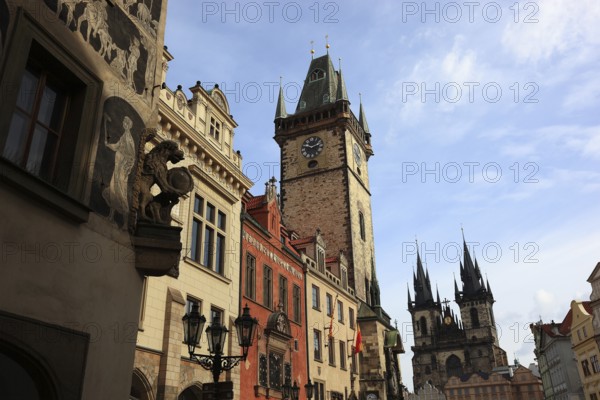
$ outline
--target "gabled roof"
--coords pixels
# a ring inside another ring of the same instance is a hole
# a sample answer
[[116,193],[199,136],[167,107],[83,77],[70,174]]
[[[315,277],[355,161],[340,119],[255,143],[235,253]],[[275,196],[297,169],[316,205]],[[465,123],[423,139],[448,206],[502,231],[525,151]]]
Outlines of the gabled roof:
[[299,246],[307,244],[313,243],[315,239],[313,235],[312,237],[307,237],[294,240],[290,241],[290,244],[293,246]]
[[587,282],[592,283],[594,276],[598,275],[600,271],[600,263],[599,261],[590,275],[587,280]]
[[259,208],[263,204],[265,197],[265,195],[261,195],[253,197],[246,203],[246,208],[247,210],[251,210]]

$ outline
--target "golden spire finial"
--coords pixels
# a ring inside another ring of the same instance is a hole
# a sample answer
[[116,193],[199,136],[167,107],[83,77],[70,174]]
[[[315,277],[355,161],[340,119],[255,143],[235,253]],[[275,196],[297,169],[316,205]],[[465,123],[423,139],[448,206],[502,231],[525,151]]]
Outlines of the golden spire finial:
[[339,59],[338,57],[338,61],[339,71],[341,71],[342,65],[341,67],[342,58],[340,57]]
[[311,45],[311,59],[315,58],[314,57],[314,52],[315,54],[314,47],[314,41],[312,40],[310,41]]
[[[359,103],[362,104],[362,94],[363,93],[359,92]],[[415,238],[416,240],[416,235]]]
[[281,75],[280,77],[280,87],[282,87],[282,81],[283,77]]
[[328,42],[328,35],[325,35],[326,40],[326,44],[327,54],[328,54],[330,46]]

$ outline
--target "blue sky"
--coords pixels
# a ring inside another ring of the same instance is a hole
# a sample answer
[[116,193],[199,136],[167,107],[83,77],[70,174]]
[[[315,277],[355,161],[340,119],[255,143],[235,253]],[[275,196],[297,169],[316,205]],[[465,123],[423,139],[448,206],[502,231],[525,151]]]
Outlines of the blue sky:
[[408,352],[400,358],[404,383],[412,388],[410,315],[407,311],[406,290],[415,262],[415,236],[440,296],[453,299],[453,274],[459,272],[457,249],[461,242],[461,224],[484,273],[488,276],[496,300],[495,311],[503,349],[526,365],[533,361],[533,345],[527,324],[540,319],[562,321],[572,299],[589,299],[590,285],[585,281],[598,261],[600,201],[600,74],[600,2],[593,0],[565,1],[448,3],[380,1],[308,2],[200,2],[189,0],[169,1],[166,42],[175,58],[170,64],[167,85],[192,87],[198,79],[208,86],[216,82],[226,93],[237,124],[234,146],[244,156],[244,171],[256,184],[253,193],[258,194],[279,160],[279,149],[272,138],[278,79],[283,77],[288,113],[293,112],[309,65],[312,39],[317,57],[325,53],[325,35],[331,44],[330,56],[341,61],[352,109],[357,115],[360,92],[371,132],[375,155],[369,161],[376,247],[376,261],[384,308],[398,323]]

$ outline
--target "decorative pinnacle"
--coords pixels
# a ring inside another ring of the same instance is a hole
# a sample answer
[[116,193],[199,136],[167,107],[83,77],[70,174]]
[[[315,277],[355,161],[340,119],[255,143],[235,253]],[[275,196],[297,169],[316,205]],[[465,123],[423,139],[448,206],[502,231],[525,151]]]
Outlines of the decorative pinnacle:
[[325,35],[326,42],[326,46],[325,46],[327,50],[327,54],[328,54],[330,46],[328,42],[328,35],[329,34]]
[[315,54],[314,47],[314,40],[312,40],[310,41],[311,45],[311,52],[310,50],[311,55],[311,59],[315,58],[314,57],[314,52]]

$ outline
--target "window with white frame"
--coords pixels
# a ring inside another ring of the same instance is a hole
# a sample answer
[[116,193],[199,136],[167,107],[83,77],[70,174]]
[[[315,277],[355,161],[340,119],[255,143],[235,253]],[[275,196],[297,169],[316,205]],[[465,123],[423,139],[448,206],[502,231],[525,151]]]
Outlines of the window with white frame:
[[194,197],[193,207],[192,230],[190,252],[190,258],[195,261],[213,270],[220,275],[224,275],[225,269],[225,258],[227,230],[227,217],[225,213],[196,193]]

